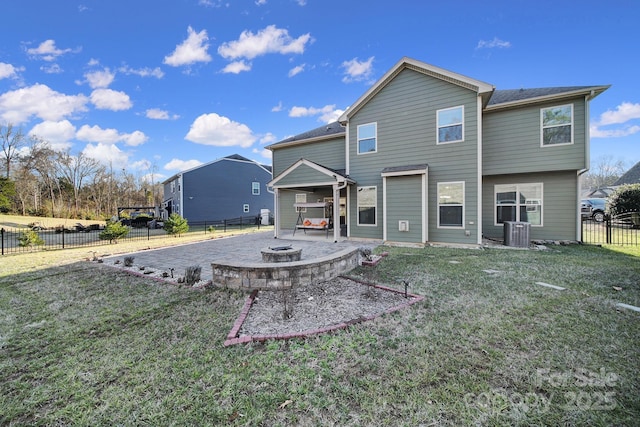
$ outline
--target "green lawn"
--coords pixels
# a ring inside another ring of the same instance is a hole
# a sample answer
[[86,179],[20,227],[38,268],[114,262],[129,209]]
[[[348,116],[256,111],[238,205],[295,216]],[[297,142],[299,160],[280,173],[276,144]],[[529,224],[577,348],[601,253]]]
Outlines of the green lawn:
[[[398,288],[407,280],[410,291],[427,297],[412,307],[332,334],[297,340],[223,347],[223,343],[247,296],[237,292],[215,289],[201,291],[161,284],[85,261],[63,262],[58,258],[44,261],[31,254],[0,258],[0,425],[334,425],[338,426],[497,425],[637,425],[640,418],[640,313],[614,307],[619,302],[640,306],[640,257],[601,248],[574,245],[554,247],[547,251],[503,250],[378,248],[391,252],[377,267],[352,272]],[[536,281],[567,288],[564,292],[541,286]],[[5,270],[7,260],[21,267]],[[25,267],[31,261],[38,265],[37,269]]]

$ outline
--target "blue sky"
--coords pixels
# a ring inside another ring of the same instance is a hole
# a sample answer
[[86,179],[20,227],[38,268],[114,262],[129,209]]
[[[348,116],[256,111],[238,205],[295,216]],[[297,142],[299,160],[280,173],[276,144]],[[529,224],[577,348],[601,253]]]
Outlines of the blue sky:
[[627,168],[640,161],[640,93],[637,24],[640,20],[640,3],[634,0],[562,2],[520,0],[439,2],[408,0],[381,1],[311,0],[63,0],[4,0],[0,50],[0,124],[10,123],[49,141],[55,148],[81,152],[143,178],[153,172],[157,182],[181,170],[235,153],[270,165],[271,160],[266,145],[334,120],[404,55],[493,84],[498,89],[612,84],[611,88],[591,102],[591,161],[624,161]]

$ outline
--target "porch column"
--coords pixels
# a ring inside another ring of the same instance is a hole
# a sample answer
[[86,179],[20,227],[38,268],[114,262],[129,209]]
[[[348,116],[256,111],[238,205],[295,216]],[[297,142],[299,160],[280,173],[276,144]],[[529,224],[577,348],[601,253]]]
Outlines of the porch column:
[[280,210],[280,199],[279,190],[276,188],[274,188],[274,238],[279,238],[280,236],[280,218],[279,214]]
[[337,183],[333,185],[333,216],[334,238],[334,243],[337,242],[340,236],[340,188]]

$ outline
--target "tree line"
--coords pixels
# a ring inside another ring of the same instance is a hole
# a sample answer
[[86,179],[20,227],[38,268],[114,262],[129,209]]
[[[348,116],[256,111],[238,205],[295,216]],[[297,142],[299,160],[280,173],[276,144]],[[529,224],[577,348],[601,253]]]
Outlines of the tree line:
[[[2,157],[0,165],[4,167],[4,176],[0,177],[0,213],[67,218],[90,219],[108,219],[117,213],[117,207],[126,206],[156,206],[161,202],[163,189],[161,184],[130,173],[124,169],[114,170],[113,165],[107,165],[81,152],[72,155],[70,149],[59,150],[52,147],[49,142],[35,135],[25,135],[21,128],[17,128],[12,124],[0,125],[0,140]],[[149,176],[153,177],[153,170],[150,166]]]

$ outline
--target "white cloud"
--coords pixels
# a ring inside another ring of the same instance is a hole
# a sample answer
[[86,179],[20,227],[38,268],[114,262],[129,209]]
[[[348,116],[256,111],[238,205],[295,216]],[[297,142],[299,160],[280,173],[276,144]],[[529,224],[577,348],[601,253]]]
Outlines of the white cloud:
[[297,2],[299,6],[305,6],[307,4],[307,0],[296,0],[296,2]]
[[327,105],[321,108],[309,107],[302,107],[294,106],[289,112],[289,117],[302,117],[319,116],[318,120],[325,123],[330,123],[337,120],[344,111],[336,108],[335,104],[331,105]]
[[267,4],[267,0],[256,0],[255,3],[256,5],[261,6]]
[[262,145],[269,144],[275,142],[277,139],[275,135],[269,132],[260,137],[259,142]]
[[230,63],[221,70],[221,72],[225,73],[229,73],[238,74],[241,72],[246,71],[250,71],[251,69],[251,64],[241,60],[239,61],[235,61]]
[[601,114],[600,118],[596,124],[601,125],[619,124],[636,119],[640,119],[640,103],[623,102],[622,104],[618,105],[614,111],[608,110]]
[[143,159],[129,164],[129,168],[136,170],[146,170],[150,169],[152,165],[150,161],[146,159]]
[[24,67],[15,67],[11,64],[0,62],[0,80],[6,78],[13,78],[17,77],[17,73],[25,70]]
[[496,37],[493,38],[495,39],[487,41],[485,40],[480,40],[477,45],[475,49],[492,48],[510,48],[512,44],[508,41],[504,41]]
[[98,143],[99,144],[114,144],[118,142],[123,142],[130,146],[136,146],[142,144],[148,140],[148,138],[142,131],[135,131],[132,133],[120,133],[115,129],[112,128],[104,129],[96,125],[92,126],[84,125],[76,132],[76,138],[82,141]]
[[29,136],[36,136],[48,142],[53,150],[65,150],[71,147],[72,143],[71,140],[74,139],[76,132],[76,128],[68,120],[56,121],[45,121],[35,125],[29,132]]
[[84,75],[86,79],[92,89],[106,88],[113,82],[115,77],[115,73],[112,73],[108,68],[103,69],[105,70],[89,72]]
[[203,30],[198,33],[197,34],[190,25],[188,28],[188,38],[181,44],[176,46],[176,48],[172,54],[165,57],[163,62],[168,65],[176,67],[184,65],[190,65],[199,62],[210,62],[212,58],[208,53],[207,50],[209,48],[207,31]]
[[99,109],[117,111],[126,110],[132,108],[132,103],[129,97],[126,93],[109,89],[96,89],[91,94],[90,98],[95,107]]
[[[28,54],[48,62],[53,61],[57,58],[67,53],[74,52],[74,49],[69,48],[65,49],[58,49],[55,45],[55,41],[50,39],[43,42],[36,48],[30,48],[26,50]],[[80,50],[79,48],[75,50],[76,52]]]
[[45,65],[39,68],[45,73],[48,74],[60,74],[64,71],[63,70],[58,64],[54,63],[55,64]]
[[261,149],[255,148],[251,151],[255,154],[258,154],[264,158],[271,160],[272,158],[272,154],[271,150],[265,149],[266,148]]
[[128,154],[119,149],[116,145],[99,143],[97,144],[89,144],[84,148],[83,153],[89,157],[97,160],[103,164],[111,166],[115,169],[126,168],[128,161]]
[[[638,133],[640,133],[640,126],[625,123],[635,120],[640,119],[640,103],[623,102],[613,110],[608,110],[601,114],[598,120],[590,126],[590,136],[594,138],[624,137]],[[619,126],[613,129],[601,129],[603,127],[613,125],[625,125]]]
[[191,160],[182,160],[174,158],[164,166],[164,170],[173,170],[182,171],[197,167],[203,164],[203,163],[195,159]]
[[42,84],[36,84],[32,86],[23,88],[13,91],[6,92],[0,96],[0,118],[4,121],[10,122],[14,124],[19,124],[26,121],[32,116],[36,116],[43,120],[54,121],[58,121],[75,113],[87,110],[86,105],[88,101],[87,97],[81,94],[77,95],[67,95],[57,92]]
[[232,121],[226,117],[213,113],[200,115],[193,123],[185,139],[199,144],[226,147],[230,147],[237,146],[245,148],[249,147],[255,142],[256,138],[248,126],[237,122]]
[[150,109],[146,110],[146,117],[151,119],[160,120],[174,120],[179,118],[179,115],[173,114],[175,115],[170,115],[168,111],[155,108]]
[[164,72],[158,67],[152,69],[147,67],[143,68],[137,69],[132,68],[126,65],[123,65],[117,70],[121,73],[127,75],[137,75],[141,77],[154,77],[160,79],[164,77]]
[[302,64],[293,68],[288,72],[288,76],[291,77],[292,77],[304,71],[306,64]]
[[243,31],[240,35],[238,40],[223,43],[218,49],[218,53],[226,59],[236,59],[241,58],[252,59],[269,53],[292,54],[299,54],[304,53],[305,45],[311,41],[311,35],[307,33],[295,39],[291,37],[286,29],[279,29],[275,25],[271,25],[255,34],[248,30]]
[[373,62],[374,58],[373,56],[364,61],[359,61],[357,57],[347,61],[344,61],[341,65],[345,70],[345,75],[342,80],[345,83],[355,82],[362,81],[370,81],[373,70]]
[[279,101],[279,102],[276,106],[272,107],[271,112],[278,112],[282,111],[283,107],[282,101]]

